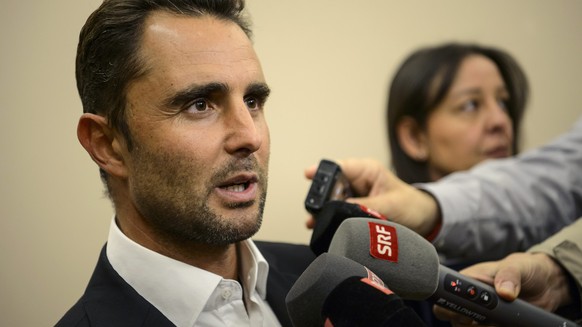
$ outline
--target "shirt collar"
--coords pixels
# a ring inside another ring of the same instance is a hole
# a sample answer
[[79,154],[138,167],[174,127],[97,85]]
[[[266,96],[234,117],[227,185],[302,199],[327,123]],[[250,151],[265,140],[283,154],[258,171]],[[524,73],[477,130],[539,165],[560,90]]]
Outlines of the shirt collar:
[[[215,274],[159,254],[136,243],[121,232],[113,218],[110,227],[107,246],[107,256],[111,264],[118,274],[143,297],[177,326],[192,326],[197,319],[214,290],[224,278]],[[239,256],[241,264],[240,276],[247,276],[246,280],[242,280],[244,292],[255,289],[262,299],[266,299],[266,285],[269,265],[251,239],[240,242],[239,251]]]
[[255,289],[262,299],[266,299],[267,287],[267,280],[269,267],[266,260],[252,240],[248,239],[239,244],[239,252],[241,263],[242,263],[240,276],[247,276],[247,280],[242,282],[245,290],[250,290]]

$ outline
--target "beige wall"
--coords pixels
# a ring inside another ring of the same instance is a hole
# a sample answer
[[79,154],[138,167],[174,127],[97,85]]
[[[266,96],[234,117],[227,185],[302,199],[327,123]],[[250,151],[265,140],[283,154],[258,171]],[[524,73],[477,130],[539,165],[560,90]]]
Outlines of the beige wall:
[[[388,162],[383,119],[387,83],[397,65],[414,47],[448,40],[475,41],[505,48],[515,56],[527,72],[532,86],[532,97],[525,120],[524,147],[529,148],[542,144],[567,129],[581,112],[582,59],[582,0],[385,1],[381,0],[346,1],[326,0],[248,0],[254,23],[256,48],[273,91],[267,107],[272,139],[270,187],[264,226],[256,238],[308,243],[310,233],[303,227],[306,216],[302,204],[309,184],[303,177],[303,169],[323,157],[369,156]],[[97,0],[22,1],[2,0],[0,21],[0,326],[52,326],[82,293],[107,234],[112,211],[108,201],[104,199],[96,167],[76,141],[76,122],[81,110],[74,82],[74,59],[78,32],[87,16],[101,2]]]

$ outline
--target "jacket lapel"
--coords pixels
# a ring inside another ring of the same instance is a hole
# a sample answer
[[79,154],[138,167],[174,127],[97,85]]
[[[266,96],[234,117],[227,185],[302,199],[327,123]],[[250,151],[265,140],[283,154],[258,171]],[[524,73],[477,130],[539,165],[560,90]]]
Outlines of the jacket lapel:
[[142,297],[126,282],[117,273],[108,261],[104,247],[101,252],[98,263],[89,283],[83,303],[88,316],[91,323],[97,326],[105,326],[109,327],[120,326],[145,326],[167,327],[175,326],[164,315]]

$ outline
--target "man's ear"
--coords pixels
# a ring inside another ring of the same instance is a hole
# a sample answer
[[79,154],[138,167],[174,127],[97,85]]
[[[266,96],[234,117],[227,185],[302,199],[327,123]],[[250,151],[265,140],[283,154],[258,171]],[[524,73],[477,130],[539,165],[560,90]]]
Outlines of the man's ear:
[[417,161],[423,162],[427,160],[429,154],[427,138],[426,134],[419,125],[416,120],[408,116],[404,116],[396,126],[396,133],[400,146],[407,155]]
[[127,172],[122,151],[122,143],[119,139],[118,133],[116,133],[108,126],[106,118],[99,115],[88,113],[84,113],[79,120],[77,128],[77,135],[80,142],[96,164],[110,175],[121,177],[126,177]]

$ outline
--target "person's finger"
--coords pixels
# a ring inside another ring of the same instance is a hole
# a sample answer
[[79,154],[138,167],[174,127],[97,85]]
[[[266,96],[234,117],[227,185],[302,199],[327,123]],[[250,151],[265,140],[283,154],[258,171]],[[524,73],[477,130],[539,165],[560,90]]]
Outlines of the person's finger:
[[517,297],[518,291],[518,286],[521,282],[521,273],[518,269],[511,265],[506,264],[507,261],[492,261],[490,262],[485,262],[473,265],[460,271],[460,273],[478,280],[495,287],[496,291],[503,299],[512,301]]
[[314,220],[313,216],[309,216],[309,217],[306,222],[306,227],[309,229],[313,229],[315,226],[315,218]]
[[500,264],[496,261],[492,261],[488,262],[484,262],[473,265],[459,271],[462,274],[476,279],[493,286],[494,284],[494,277],[498,270]]
[[520,269],[525,269],[525,265],[516,265],[512,264],[511,257],[508,257],[503,263],[500,267],[495,276],[494,284],[497,292],[500,297],[506,300],[512,301],[516,299],[519,294],[521,286],[523,274],[528,274]]
[[336,161],[341,168],[344,175],[348,180],[354,192],[361,195],[369,195],[374,184],[381,183],[380,177],[385,168],[378,162],[372,159],[344,159]]
[[306,178],[311,179],[309,180],[313,179],[313,178],[315,174],[317,169],[317,165],[312,165],[304,170],[304,174]]

